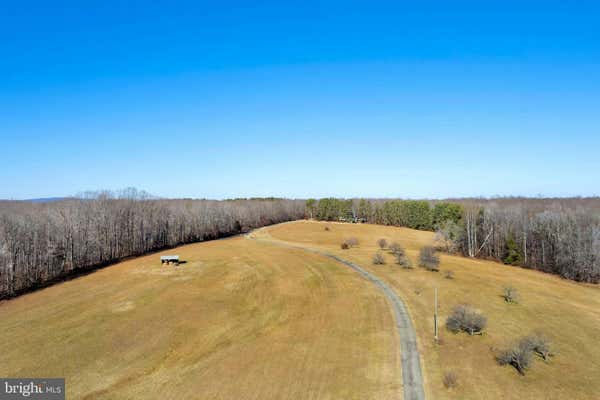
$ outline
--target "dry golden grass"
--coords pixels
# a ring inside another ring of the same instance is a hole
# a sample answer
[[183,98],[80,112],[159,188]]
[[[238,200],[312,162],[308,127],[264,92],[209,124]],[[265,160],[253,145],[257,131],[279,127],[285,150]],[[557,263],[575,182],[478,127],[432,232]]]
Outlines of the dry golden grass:
[[156,254],[121,263],[86,276],[30,294],[0,304],[0,376],[67,377],[67,398],[72,399],[394,399],[401,397],[398,345],[391,312],[385,299],[374,287],[346,267],[322,257],[238,237],[231,239],[185,246],[174,250],[187,262],[178,268],[161,267]]
[[[539,272],[506,266],[492,262],[442,255],[440,273],[430,272],[416,267],[419,247],[432,242],[433,234],[409,229],[362,224],[358,225],[310,222],[296,222],[270,227],[257,232],[256,236],[297,243],[310,247],[324,249],[359,264],[388,282],[406,302],[411,312],[419,340],[427,398],[435,399],[600,399],[600,289],[597,285],[580,284]],[[535,330],[541,330],[549,336],[557,353],[548,363],[536,358],[526,376],[519,376],[513,368],[497,366],[492,350]],[[459,303],[469,303],[482,311],[488,318],[487,334],[480,336],[470,337],[465,334],[452,334],[444,329],[443,324],[452,307]],[[383,237],[390,243],[396,240],[405,247],[415,266],[414,270],[405,270],[394,264],[392,255],[386,253],[387,265],[372,265],[372,257],[377,249],[376,240]],[[433,287],[439,289],[442,344],[436,345],[433,340]],[[506,304],[501,296],[505,285],[512,285],[521,292],[520,304]],[[443,385],[444,374],[449,371],[455,372],[458,379],[458,387],[448,390]],[[347,250],[340,250],[340,242],[349,237],[357,237],[360,242],[360,246]],[[444,279],[444,273],[448,270],[454,271],[455,279]],[[324,226],[329,226],[331,230],[325,231]]]

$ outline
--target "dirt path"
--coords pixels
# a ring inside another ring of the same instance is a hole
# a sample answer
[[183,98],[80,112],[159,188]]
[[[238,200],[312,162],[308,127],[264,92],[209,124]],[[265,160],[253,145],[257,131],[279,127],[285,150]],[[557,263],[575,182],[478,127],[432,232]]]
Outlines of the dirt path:
[[297,249],[301,249],[327,257],[345,265],[351,268],[367,279],[375,284],[386,296],[389,300],[395,315],[397,329],[401,345],[401,352],[402,374],[404,393],[404,400],[421,400],[425,399],[419,355],[416,340],[416,334],[412,325],[411,319],[405,304],[388,285],[376,276],[356,264],[324,251],[276,240],[271,240],[267,238],[260,237],[250,234],[245,237],[263,242]]

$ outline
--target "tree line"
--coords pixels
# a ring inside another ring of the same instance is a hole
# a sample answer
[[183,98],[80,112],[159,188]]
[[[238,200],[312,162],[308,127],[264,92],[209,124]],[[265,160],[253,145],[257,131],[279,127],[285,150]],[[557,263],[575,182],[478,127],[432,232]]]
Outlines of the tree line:
[[87,193],[78,197],[45,203],[38,203],[19,201],[0,201],[0,298],[10,297],[67,276],[113,263],[121,259],[183,244],[217,238],[235,234],[254,228],[276,223],[304,218],[304,201],[280,199],[241,199],[220,201],[206,200],[177,200],[157,199],[134,189],[127,189],[117,193],[105,192]]
[[319,200],[311,199],[306,201],[306,213],[309,218],[330,221],[365,222],[384,225],[400,226],[423,230],[433,230],[444,222],[450,220],[458,224],[462,216],[462,208],[459,204],[448,202],[438,202],[434,204],[424,200],[385,200],[348,199],[324,198]]
[[447,201],[357,199],[309,199],[306,203],[306,216],[321,220],[363,222],[406,227],[423,230],[436,231],[436,243],[439,248],[448,252],[460,253],[466,256],[496,260],[510,265],[521,266],[559,275],[565,278],[585,282],[600,282],[600,198],[538,199],[512,197],[493,199],[455,199]]

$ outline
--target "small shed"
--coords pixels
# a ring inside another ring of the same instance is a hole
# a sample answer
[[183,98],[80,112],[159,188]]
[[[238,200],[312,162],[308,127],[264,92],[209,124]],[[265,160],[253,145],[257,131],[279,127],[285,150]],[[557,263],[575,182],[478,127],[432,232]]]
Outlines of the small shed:
[[160,257],[161,263],[161,264],[165,264],[169,265],[172,263],[176,265],[179,265],[179,256],[177,255],[166,255]]

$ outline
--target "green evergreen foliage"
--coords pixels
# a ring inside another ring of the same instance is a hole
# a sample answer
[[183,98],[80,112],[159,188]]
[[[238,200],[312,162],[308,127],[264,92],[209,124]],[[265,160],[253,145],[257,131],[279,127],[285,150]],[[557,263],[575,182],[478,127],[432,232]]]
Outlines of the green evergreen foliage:
[[432,223],[434,228],[438,228],[448,221],[458,224],[461,222],[463,213],[463,207],[459,204],[455,203],[443,202],[434,205],[432,212]]
[[463,210],[461,205],[447,202],[439,203],[432,207],[428,201],[422,200],[391,200],[383,202],[372,202],[366,199],[360,199],[355,209],[356,215],[353,214],[353,201],[333,198],[324,198],[317,201],[310,199],[306,201],[307,215],[320,220],[335,221],[354,221],[356,217],[359,221],[363,221],[386,225],[399,226],[422,230],[432,230],[442,225],[447,221],[451,221],[456,224],[460,223]]
[[358,209],[358,213],[357,217],[362,220],[367,222],[371,222],[373,217],[373,211],[372,206],[370,201],[363,199],[362,198],[359,202]]
[[505,249],[505,256],[503,259],[503,263],[510,265],[522,265],[523,261],[523,257],[520,251],[520,247],[517,244],[512,233],[509,233],[506,240]]
[[423,230],[429,230],[433,229],[431,207],[428,201],[417,200],[392,200],[384,203],[381,209],[381,213],[382,223],[386,225],[401,226]]
[[315,216],[316,208],[317,204],[317,200],[315,199],[308,199],[305,204],[306,210],[306,215],[310,218],[314,218]]
[[332,221],[347,220],[347,221],[352,220],[352,200],[344,200],[333,198],[325,198],[318,201],[316,208],[315,217],[320,220]]

